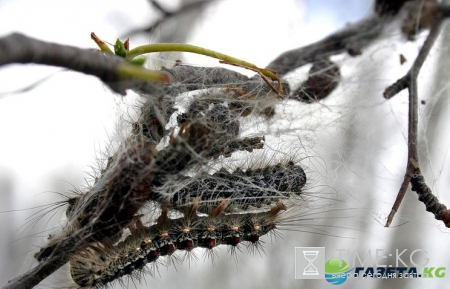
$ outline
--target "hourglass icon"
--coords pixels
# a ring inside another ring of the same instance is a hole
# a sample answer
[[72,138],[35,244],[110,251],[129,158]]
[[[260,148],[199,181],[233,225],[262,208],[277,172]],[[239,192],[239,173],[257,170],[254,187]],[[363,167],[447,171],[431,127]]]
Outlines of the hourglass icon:
[[304,258],[308,261],[308,265],[304,268],[303,273],[303,275],[319,275],[318,269],[313,265],[313,262],[318,256],[319,251],[303,251]]

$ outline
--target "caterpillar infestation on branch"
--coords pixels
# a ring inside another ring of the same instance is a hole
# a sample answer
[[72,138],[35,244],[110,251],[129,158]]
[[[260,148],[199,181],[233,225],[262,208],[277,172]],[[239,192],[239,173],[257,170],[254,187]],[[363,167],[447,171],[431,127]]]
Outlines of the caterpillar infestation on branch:
[[[286,100],[279,97],[281,92],[290,94],[289,84],[277,77],[275,70],[264,69],[228,56],[205,50],[205,55],[216,57],[229,64],[251,69],[259,74],[252,78],[223,68],[197,67],[180,64],[156,72],[171,80],[167,85],[139,80],[125,80],[141,96],[126,115],[120,116],[117,134],[87,187],[67,197],[66,201],[59,202],[55,208],[66,204],[65,220],[49,236],[47,241],[34,256],[40,265],[59,261],[51,270],[56,270],[65,262],[70,263],[72,280],[82,288],[102,288],[113,282],[121,283],[122,278],[138,278],[166,259],[170,261],[177,251],[189,252],[203,248],[208,256],[215,256],[214,249],[220,245],[231,246],[233,253],[244,243],[252,252],[263,249],[260,238],[281,228],[300,230],[304,220],[300,209],[308,196],[309,179],[305,166],[297,153],[281,153],[272,147],[273,132],[268,128],[276,115],[276,107]],[[325,93],[304,89],[308,100],[293,98],[308,103],[314,103],[326,97],[337,85],[339,69],[333,64],[333,75],[321,82],[332,82]],[[133,62],[134,58],[127,56],[149,52],[156,47],[150,46],[140,52],[129,49],[129,42],[122,43],[118,40],[115,48],[116,54],[130,62],[123,65],[139,69],[142,63]],[[93,34],[100,48],[108,54],[114,53]],[[232,159],[240,159],[240,165],[230,165]],[[198,47],[180,46],[181,49],[198,49]],[[320,73],[323,67],[309,74]],[[48,269],[43,278],[52,273]],[[254,157],[257,151],[264,152]],[[109,82],[109,86],[120,85]]]
[[[144,279],[145,275],[158,275],[158,268],[186,260],[190,262],[199,253],[213,260],[223,248],[235,256],[246,246],[251,253],[261,253],[267,236],[278,236],[280,231],[312,231],[318,235],[331,235],[330,228],[346,229],[353,224],[327,220],[322,223],[310,205],[320,198],[319,212],[331,215],[336,211],[329,204],[339,201],[344,194],[351,194],[357,203],[387,202],[379,195],[390,191],[369,180],[379,166],[371,161],[380,159],[384,170],[393,176],[398,175],[378,157],[393,152],[392,142],[380,140],[387,131],[398,126],[397,107],[403,114],[401,101],[377,99],[378,81],[402,64],[405,69],[412,63],[410,71],[386,90],[385,97],[389,99],[407,87],[409,96],[408,134],[408,152],[417,163],[408,167],[401,190],[388,219],[389,225],[409,184],[435,218],[449,226],[449,211],[432,192],[421,173],[417,151],[419,145],[417,121],[422,114],[417,108],[418,99],[424,111],[435,104],[437,98],[418,97],[417,89],[423,87],[417,76],[441,30],[441,25],[450,14],[448,8],[437,0],[397,1],[376,0],[375,14],[309,45],[284,52],[265,68],[227,55],[192,45],[176,43],[157,43],[134,48],[118,39],[112,49],[94,34],[90,35],[104,53],[40,41],[18,33],[0,39],[0,66],[12,63],[33,63],[60,66],[97,77],[115,92],[124,95],[131,89],[139,95],[132,105],[133,94],[114,100],[127,107],[119,109],[119,120],[109,146],[102,152],[88,185],[65,195],[65,200],[48,206],[50,214],[65,208],[63,220],[58,220],[39,248],[33,250],[35,268],[42,271],[30,271],[12,281],[6,288],[32,288],[60,267],[74,284],[64,288],[89,288],[132,287],[134,283],[148,283],[148,288],[160,281],[170,285],[171,277],[160,280]],[[207,67],[187,65],[180,60],[155,70],[145,69],[143,53],[182,51],[217,58],[222,67]],[[430,32],[416,59],[398,44],[418,38],[419,43],[430,27]],[[256,73],[252,78],[230,69],[230,65]],[[333,197],[325,197],[313,189],[323,186]],[[295,235],[296,246],[307,242]],[[363,150],[357,149],[360,144],[370,145]],[[267,249],[267,260],[275,255]],[[276,44],[281,46],[281,29]],[[376,71],[381,62],[389,64]],[[365,222],[369,213],[357,220]],[[64,287],[55,282],[50,287]],[[283,240],[282,247],[292,246]],[[263,44],[252,49],[263,50]],[[368,112],[376,107],[378,113]]]

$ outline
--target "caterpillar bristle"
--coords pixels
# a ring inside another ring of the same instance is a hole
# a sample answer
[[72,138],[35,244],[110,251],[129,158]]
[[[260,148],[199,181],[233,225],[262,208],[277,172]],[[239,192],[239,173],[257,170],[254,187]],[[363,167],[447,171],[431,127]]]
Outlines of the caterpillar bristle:
[[[162,257],[167,259],[166,265],[175,264],[175,261],[191,260],[197,257],[191,252],[196,248],[204,248],[204,258],[211,259],[213,263],[217,253],[214,248],[220,245],[227,245],[232,256],[237,259],[236,253],[241,250],[240,244],[245,243],[252,244],[245,246],[253,252],[261,252],[263,249],[260,237],[271,232],[277,227],[281,213],[288,208],[281,201],[267,211],[242,213],[225,213],[222,208],[211,208],[210,212],[219,211],[215,216],[196,216],[188,220],[185,216],[173,219],[168,216],[167,209],[163,208],[160,216],[156,218],[154,223],[147,227],[139,219],[129,228],[130,234],[124,240],[114,244],[110,240],[88,244],[84,249],[73,256],[70,261],[72,278],[81,288],[100,288],[125,276],[142,276],[148,263],[154,263]],[[186,251],[185,255],[181,259],[174,255],[175,251]]]

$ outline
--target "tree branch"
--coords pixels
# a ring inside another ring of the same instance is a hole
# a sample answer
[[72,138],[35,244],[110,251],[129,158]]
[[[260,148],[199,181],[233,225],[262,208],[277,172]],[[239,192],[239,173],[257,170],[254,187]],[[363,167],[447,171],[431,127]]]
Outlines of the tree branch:
[[[46,42],[31,38],[21,34],[15,33],[0,39],[0,66],[16,63],[26,64],[31,63],[63,67],[71,70],[98,77],[115,92],[125,96],[127,89],[137,90],[142,93],[153,93],[157,91],[173,92],[190,91],[211,86],[224,85],[233,83],[237,86],[241,85],[248,90],[255,90],[262,87],[267,92],[268,85],[262,83],[260,79],[254,78],[250,79],[245,75],[223,68],[214,68],[194,67],[186,65],[179,65],[172,68],[156,72],[161,80],[160,82],[142,80],[125,76],[121,72],[125,68],[131,68],[145,72],[152,72],[140,67],[130,64],[121,57],[101,53],[88,49],[82,49],[70,46]],[[284,90],[289,93],[288,83],[283,83]],[[174,85],[169,88],[163,84],[170,84]]]
[[134,29],[123,34],[123,37],[129,37],[141,33],[150,33],[158,29],[163,23],[172,19],[180,16],[185,13],[198,9],[203,9],[207,5],[215,1],[216,0],[200,0],[196,2],[186,4],[181,7],[176,11],[170,12],[163,8],[158,1],[154,0],[149,1],[152,5],[152,6],[162,13],[163,15],[162,17],[150,25],[144,28],[140,28]]
[[[441,31],[443,22],[449,17],[449,8],[441,8],[441,14],[435,22],[430,31],[428,36],[408,73],[386,89],[383,95],[387,99],[389,99],[404,89],[408,87],[409,99],[408,132],[408,157],[405,176],[385,225],[387,227],[389,227],[406,193],[409,183],[411,183],[413,191],[417,191],[420,200],[426,204],[427,211],[433,212],[437,220],[443,220],[447,227],[450,225],[450,212],[443,213],[446,207],[439,204],[437,199],[433,196],[431,191],[425,183],[424,179],[420,171],[417,148],[418,134],[418,102],[417,79],[421,69]],[[439,207],[438,210],[433,208]]]
[[[72,70],[96,76],[106,83],[111,82],[116,82],[123,78],[118,74],[117,69],[119,65],[126,62],[119,57],[108,56],[98,53],[92,50],[82,49],[75,47],[46,42],[31,38],[21,34],[15,33],[0,39],[0,66],[15,63],[20,63],[24,64],[29,63],[41,64],[68,68]],[[115,91],[122,94],[124,91]]]
[[68,262],[70,255],[60,255],[54,256],[38,264],[37,266],[26,273],[12,280],[9,280],[7,284],[2,289],[19,289],[32,288],[38,284],[47,277],[53,273],[57,270],[62,266]]
[[266,68],[276,71],[280,77],[297,68],[309,63],[328,58],[330,56],[338,54],[347,51],[350,55],[355,56],[361,54],[361,50],[377,39],[381,32],[383,27],[394,18],[388,15],[380,17],[375,16],[350,25],[346,28],[331,35],[315,43],[296,49],[285,52],[270,63]]

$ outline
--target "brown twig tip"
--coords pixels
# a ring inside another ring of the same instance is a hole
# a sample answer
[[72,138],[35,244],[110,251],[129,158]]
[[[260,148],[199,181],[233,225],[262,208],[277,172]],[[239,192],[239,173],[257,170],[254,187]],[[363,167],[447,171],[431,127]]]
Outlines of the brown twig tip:
[[97,36],[96,35],[94,32],[91,32],[91,39],[93,40],[98,44],[104,44],[104,42]]
[[406,76],[399,79],[393,84],[386,88],[383,94],[383,97],[386,99],[390,99],[404,89],[408,88],[410,84],[409,79],[409,74],[406,75]]
[[392,222],[395,215],[398,210],[403,199],[405,195],[410,182],[410,179],[409,174],[406,174],[403,181],[398,193],[395,201],[393,205],[390,213],[388,217],[386,222],[385,227],[389,227]]
[[397,211],[395,209],[391,209],[391,211],[388,217],[386,222],[385,227],[390,227],[390,226],[395,215]]

